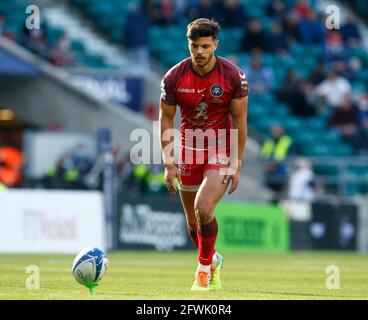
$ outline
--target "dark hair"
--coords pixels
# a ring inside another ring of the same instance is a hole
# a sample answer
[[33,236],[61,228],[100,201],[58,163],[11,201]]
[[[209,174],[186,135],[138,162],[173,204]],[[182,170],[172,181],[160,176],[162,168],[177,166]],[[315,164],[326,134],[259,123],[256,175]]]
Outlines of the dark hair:
[[206,18],[200,18],[196,20],[187,25],[187,38],[191,40],[196,40],[201,37],[208,37],[212,35],[213,39],[217,39],[221,29],[219,23],[212,18],[211,20],[210,20]]

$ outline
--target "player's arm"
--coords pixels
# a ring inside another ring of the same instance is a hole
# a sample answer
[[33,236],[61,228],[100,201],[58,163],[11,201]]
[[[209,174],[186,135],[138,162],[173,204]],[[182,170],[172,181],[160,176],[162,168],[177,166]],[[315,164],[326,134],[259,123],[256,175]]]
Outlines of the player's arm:
[[247,112],[248,98],[244,97],[239,99],[232,99],[230,105],[230,110],[232,118],[233,128],[235,130],[237,130],[237,141],[233,141],[237,144],[237,150],[236,154],[234,154],[232,159],[230,159],[231,163],[231,168],[234,169],[229,176],[225,176],[224,183],[228,183],[227,182],[229,178],[232,180],[232,184],[228,194],[230,194],[236,190],[238,183],[240,175],[240,169],[243,156],[247,139]]
[[175,195],[176,189],[174,182],[175,177],[179,177],[179,171],[174,162],[174,119],[176,111],[176,106],[172,106],[165,103],[161,99],[160,104],[159,122],[160,126],[160,137],[162,153],[163,162],[165,167],[165,182],[169,192]]

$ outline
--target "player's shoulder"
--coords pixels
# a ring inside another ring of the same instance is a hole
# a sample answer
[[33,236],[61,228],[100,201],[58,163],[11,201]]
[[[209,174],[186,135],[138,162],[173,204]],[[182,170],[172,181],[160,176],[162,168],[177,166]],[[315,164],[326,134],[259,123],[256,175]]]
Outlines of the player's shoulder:
[[185,58],[187,59],[184,59],[169,69],[166,73],[164,77],[165,78],[169,78],[167,77],[174,78],[179,78],[190,66],[190,58]]
[[221,67],[224,71],[227,74],[232,78],[244,77],[245,75],[244,71],[238,66],[229,60],[225,58],[221,57],[216,57],[219,59],[219,63]]

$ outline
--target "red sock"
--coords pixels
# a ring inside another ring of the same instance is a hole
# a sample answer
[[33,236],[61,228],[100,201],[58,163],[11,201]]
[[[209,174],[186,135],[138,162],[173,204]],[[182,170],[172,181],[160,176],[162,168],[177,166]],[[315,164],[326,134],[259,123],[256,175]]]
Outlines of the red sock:
[[200,225],[198,231],[198,236],[199,252],[198,259],[200,264],[205,265],[210,265],[212,262],[213,255],[215,252],[214,248],[217,236],[218,230],[218,225],[215,217],[211,222],[205,225]]
[[192,229],[188,228],[188,233],[195,247],[198,249],[198,238],[197,231],[193,231]]

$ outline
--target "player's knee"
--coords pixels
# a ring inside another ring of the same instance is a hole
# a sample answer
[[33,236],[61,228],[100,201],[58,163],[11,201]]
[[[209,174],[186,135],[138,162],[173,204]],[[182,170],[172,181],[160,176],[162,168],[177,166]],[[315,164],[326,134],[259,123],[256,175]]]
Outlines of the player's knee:
[[187,224],[189,234],[192,233],[193,233],[197,232],[198,226],[199,225],[195,222],[196,223],[192,222],[189,222],[188,225]]
[[211,221],[213,209],[213,205],[210,201],[206,200],[201,200],[203,201],[198,201],[195,205],[195,211],[199,224],[203,225]]

